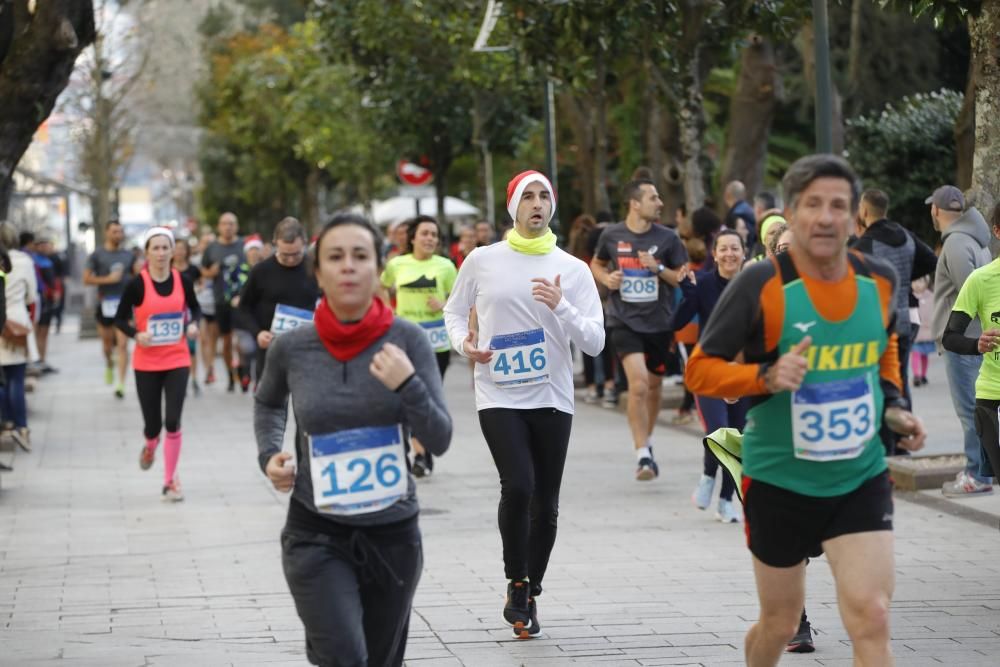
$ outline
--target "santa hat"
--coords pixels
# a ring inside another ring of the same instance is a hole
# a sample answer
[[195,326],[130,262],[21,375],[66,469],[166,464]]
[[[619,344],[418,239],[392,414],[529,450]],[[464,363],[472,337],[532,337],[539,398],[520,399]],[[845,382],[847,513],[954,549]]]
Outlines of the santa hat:
[[257,234],[253,234],[245,239],[244,246],[244,252],[248,252],[250,250],[254,248],[263,249],[263,243],[261,237]]
[[175,240],[172,231],[165,227],[159,226],[155,226],[150,228],[144,233],[142,241],[142,248],[146,249],[151,239],[156,236],[166,236],[172,249],[175,244]]
[[548,222],[553,218],[556,207],[556,194],[550,181],[544,174],[534,170],[528,170],[517,174],[507,185],[507,210],[512,220],[516,220],[516,212],[526,187],[532,183],[541,183],[551,196],[552,206]]

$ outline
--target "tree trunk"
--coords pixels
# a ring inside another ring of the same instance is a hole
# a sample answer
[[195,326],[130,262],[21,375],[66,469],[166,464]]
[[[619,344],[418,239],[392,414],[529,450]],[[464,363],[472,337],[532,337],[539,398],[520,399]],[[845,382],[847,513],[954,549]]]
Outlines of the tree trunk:
[[318,232],[320,227],[319,204],[320,176],[320,170],[315,164],[311,164],[300,195],[300,201],[301,221],[310,235]]
[[594,207],[587,210],[590,214],[611,209],[607,187],[608,178],[607,174],[608,144],[606,77],[606,54],[598,48],[594,93],[594,104],[591,110],[594,121],[592,126],[594,135],[593,179],[591,185],[593,191]]
[[[976,106],[975,104],[977,84],[980,75],[977,69],[977,61],[974,57],[970,59],[968,78],[962,106],[955,122],[954,135],[956,146],[956,185],[964,191],[972,185],[973,159],[975,147]],[[968,23],[970,34],[973,30],[973,20],[971,16]]]
[[995,200],[1000,199],[1000,0],[985,0],[982,4],[981,14],[970,27],[972,57],[979,72],[975,100],[975,147],[973,159],[972,184],[993,196]]
[[745,184],[748,193],[757,193],[763,184],[769,134],[777,100],[780,94],[781,79],[777,71],[774,50],[771,44],[760,36],[754,35],[748,45],[743,49],[739,79],[735,93],[730,101],[729,129],[723,162],[722,183],[739,180]]
[[95,34],[92,0],[49,0],[37,3],[33,14],[29,12],[27,0],[16,0],[13,4],[14,35],[7,52],[0,63],[0,99],[5,101],[0,107],[0,219],[5,219],[13,189],[12,180],[14,169],[29,146],[37,128],[50,114],[57,98],[67,84],[78,54],[94,40]]
[[700,50],[696,45],[682,75],[683,94],[679,116],[679,130],[684,169],[684,187],[686,208],[689,214],[703,206],[705,198],[704,176],[701,164],[702,152],[701,138],[704,119],[702,87],[700,71]]
[[[815,35],[812,20],[807,20],[801,28],[797,44],[803,64],[803,75],[807,83],[807,87],[812,95],[815,105],[816,78],[815,63]],[[845,128],[843,118],[843,100],[835,83],[831,81],[831,103],[832,149],[834,154],[842,154],[844,147]]]
[[[853,0],[850,15],[850,36],[848,66],[848,76],[849,86],[848,95],[853,97],[860,79],[860,57],[863,46],[861,36],[861,26],[863,15],[862,0]],[[856,102],[853,108],[857,108]]]
[[583,211],[592,214],[598,211],[593,183],[595,178],[594,153],[595,155],[594,136],[590,119],[593,118],[588,101],[589,95],[576,95],[567,89],[559,92],[558,98],[565,114],[568,118],[576,147],[576,164],[579,178],[581,182],[580,192],[582,197],[582,205]]

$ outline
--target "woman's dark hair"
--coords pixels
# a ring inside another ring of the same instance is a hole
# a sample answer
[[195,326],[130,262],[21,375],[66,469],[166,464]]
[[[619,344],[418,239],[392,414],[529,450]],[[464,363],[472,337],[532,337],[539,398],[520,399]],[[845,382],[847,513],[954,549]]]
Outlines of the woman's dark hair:
[[738,240],[740,242],[741,248],[746,249],[744,240],[738,232],[729,228],[723,228],[718,233],[713,241],[713,254],[717,247],[719,239],[728,236],[735,236]]
[[326,224],[318,234],[313,253],[313,271],[318,270],[319,264],[318,259],[322,241],[331,230],[343,225],[353,225],[363,228],[371,234],[373,243],[373,250],[376,260],[377,269],[381,270],[383,263],[383,241],[379,230],[370,222],[360,215],[351,213],[342,213],[333,216]]
[[434,217],[426,215],[419,215],[403,224],[407,225],[407,245],[410,253],[412,253],[415,236],[420,225],[424,223],[429,223],[434,225],[437,230],[439,238],[439,246],[442,233],[439,222]]
[[991,227],[996,228],[1000,228],[1000,201],[994,207],[990,216],[991,220]]
[[695,235],[703,240],[707,243],[722,226],[722,222],[718,215],[710,208],[703,206],[692,213],[691,217],[692,229]]

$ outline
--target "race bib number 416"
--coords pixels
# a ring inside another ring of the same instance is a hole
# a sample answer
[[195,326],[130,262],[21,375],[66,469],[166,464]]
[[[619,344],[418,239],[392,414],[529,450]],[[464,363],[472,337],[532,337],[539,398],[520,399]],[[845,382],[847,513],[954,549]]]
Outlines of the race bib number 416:
[[406,494],[408,481],[406,473],[405,454],[401,424],[391,426],[356,428],[329,434],[309,436],[310,468],[315,506],[320,512],[337,515],[353,515],[371,513],[392,505]]
[[538,329],[516,333],[492,336],[489,347],[493,354],[489,364],[491,378],[497,386],[506,387],[519,386],[549,382],[550,376],[548,366],[547,349],[544,330]]
[[858,457],[876,432],[874,399],[868,377],[862,376],[838,381],[805,384],[792,395],[792,419],[793,439],[796,458],[821,462],[851,459]]
[[658,300],[659,279],[656,275],[645,269],[623,269],[623,276],[620,288],[621,301],[632,303],[654,302]]
[[184,312],[176,313],[162,313],[151,315],[148,320],[147,329],[151,336],[151,345],[166,345],[178,342],[181,338],[183,334],[184,322]]

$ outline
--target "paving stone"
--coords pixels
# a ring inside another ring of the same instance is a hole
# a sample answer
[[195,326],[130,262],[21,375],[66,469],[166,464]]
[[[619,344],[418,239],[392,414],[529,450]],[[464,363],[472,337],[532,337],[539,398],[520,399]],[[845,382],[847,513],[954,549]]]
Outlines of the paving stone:
[[[29,399],[35,451],[17,456],[15,472],[5,474],[0,503],[0,665],[200,666],[305,664],[302,628],[283,578],[278,538],[287,510],[287,497],[273,491],[257,469],[251,424],[252,398],[214,386],[186,403],[181,468],[187,501],[171,506],[158,500],[162,460],[146,473],[135,465],[141,425],[133,387],[119,403],[102,382],[97,341],[78,341],[70,326],[51,342],[51,360],[62,372],[42,381]],[[517,642],[499,621],[505,590],[496,512],[500,486],[474,412],[466,364],[454,364],[445,383],[455,424],[453,445],[430,478],[419,483],[426,566],[415,599],[406,663],[419,666],[694,665],[709,667],[743,664],[742,639],[759,612],[741,526],[723,525],[690,506],[689,496],[701,468],[701,443],[691,430],[658,427],[654,436],[663,473],[657,482],[636,484],[622,415],[579,404],[561,499],[559,537],[538,603],[545,639]],[[897,591],[892,611],[893,644],[900,667],[995,665],[1000,649],[1000,594],[989,586],[1000,576],[998,531],[901,499],[896,502]],[[807,568],[807,605],[817,636],[817,654],[784,656],[783,666],[851,665],[851,645],[840,621],[828,564],[820,557]],[[955,440],[958,426],[941,417],[928,425],[937,441]]]

